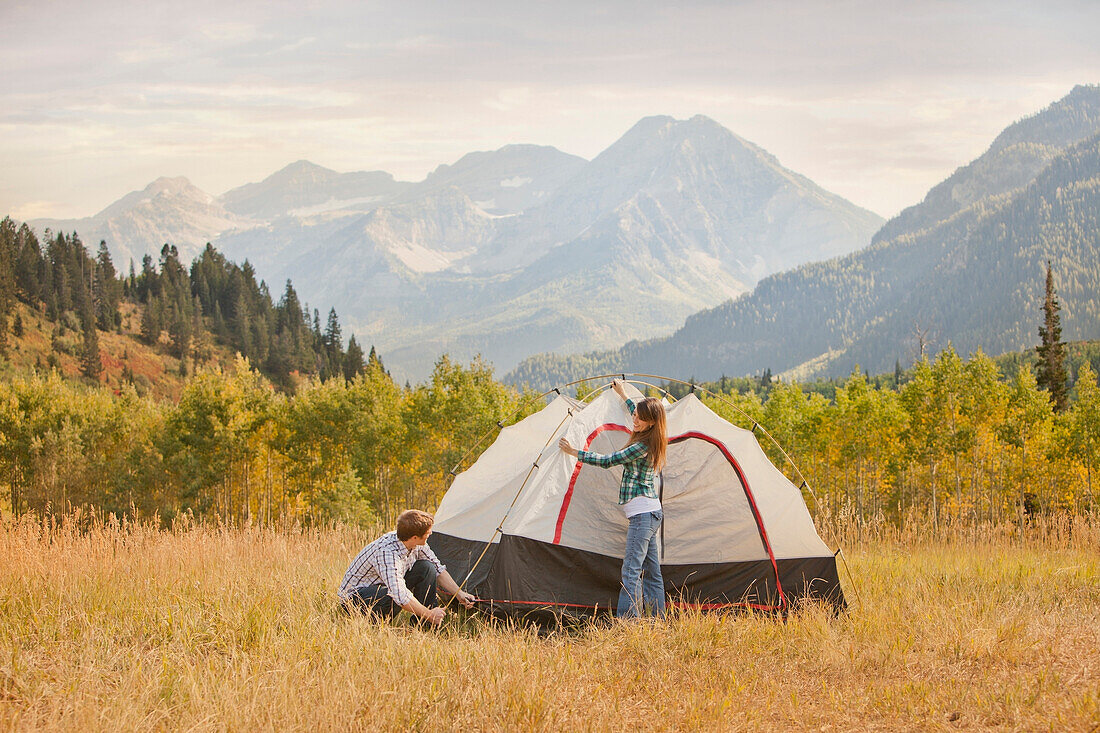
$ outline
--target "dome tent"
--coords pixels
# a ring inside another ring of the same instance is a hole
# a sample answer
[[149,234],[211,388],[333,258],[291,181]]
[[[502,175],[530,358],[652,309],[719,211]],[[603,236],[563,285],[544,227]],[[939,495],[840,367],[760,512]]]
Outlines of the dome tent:
[[[457,476],[439,506],[430,545],[462,587],[504,611],[524,613],[537,608],[579,616],[615,608],[628,523],[616,503],[622,468],[604,469],[583,464],[558,449],[558,438],[564,435],[572,444],[605,454],[624,447],[633,421],[624,403],[608,390],[588,404],[560,394],[541,410],[506,428],[471,467]],[[842,608],[844,603],[834,554],[818,536],[800,490],[766,457],[753,432],[731,425],[691,394],[666,407],[669,445],[661,492],[665,518],[658,538],[666,593],[672,603],[706,608],[739,607],[784,612],[799,598],[820,598]],[[625,387],[635,400],[643,396],[632,384]]]

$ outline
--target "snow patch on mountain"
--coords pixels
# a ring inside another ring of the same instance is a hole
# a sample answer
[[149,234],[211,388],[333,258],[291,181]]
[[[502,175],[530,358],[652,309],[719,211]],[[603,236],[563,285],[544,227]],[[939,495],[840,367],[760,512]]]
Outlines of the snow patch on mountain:
[[448,269],[457,261],[474,254],[477,250],[473,248],[447,252],[431,249],[415,242],[401,242],[390,245],[389,251],[406,267],[411,271],[422,274],[439,272]]
[[384,196],[366,196],[350,199],[341,199],[331,198],[327,201],[320,204],[292,209],[288,211],[287,215],[295,217],[305,217],[337,211],[358,210],[365,206],[381,203],[389,198]]

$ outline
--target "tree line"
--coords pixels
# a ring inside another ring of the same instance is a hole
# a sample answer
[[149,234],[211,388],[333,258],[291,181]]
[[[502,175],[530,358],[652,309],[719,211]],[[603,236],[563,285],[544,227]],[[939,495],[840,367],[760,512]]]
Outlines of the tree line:
[[806,480],[809,507],[836,515],[847,513],[860,522],[876,516],[899,522],[911,511],[936,521],[999,522],[1036,513],[1088,513],[1099,509],[1095,474],[1100,461],[1100,392],[1095,371],[1087,361],[1079,369],[1076,385],[1062,412],[1056,411],[1048,390],[1040,387],[1030,366],[1024,365],[1006,380],[992,358],[980,353],[965,361],[950,346],[932,361],[920,360],[898,384],[894,378],[869,378],[858,370],[836,388],[832,399],[793,383],[774,383],[763,398],[757,389],[704,399],[717,413],[743,426],[761,425],[776,441],[760,437],[761,446],[797,485]]
[[291,395],[280,391],[242,356],[231,370],[202,369],[187,380],[178,403],[142,397],[130,386],[117,395],[107,388],[63,379],[56,371],[15,379],[0,386],[0,480],[8,506],[15,512],[63,512],[74,506],[121,514],[136,513],[168,519],[184,514],[233,522],[326,521],[336,520],[364,522],[393,517],[405,507],[435,505],[460,457],[502,417],[521,407],[523,395],[493,380],[491,369],[478,359],[466,367],[441,357],[427,383],[414,387],[398,387],[376,358],[351,380],[313,378]]
[[[189,378],[178,403],[157,401],[126,388],[120,396],[105,388],[63,380],[55,372],[0,383],[0,479],[9,507],[15,511],[58,512],[72,506],[171,518],[182,514],[240,522],[391,520],[403,507],[435,508],[449,484],[451,469],[467,467],[496,435],[498,421],[517,420],[545,404],[495,380],[490,367],[478,359],[466,366],[441,357],[428,381],[415,387],[396,385],[376,359],[352,380],[310,380],[293,394],[283,393],[241,356],[233,370],[201,370]],[[805,479],[810,510],[865,521],[877,517],[900,522],[914,511],[935,521],[1003,522],[1038,513],[1086,513],[1097,511],[1096,471],[1100,466],[1100,392],[1095,371],[1085,363],[1061,413],[1026,364],[1006,380],[993,360],[981,353],[966,361],[950,348],[908,370],[901,385],[855,373],[836,388],[832,399],[793,383],[772,383],[766,392],[754,389],[701,397],[712,409],[746,430],[761,425],[778,443],[757,432],[763,447],[798,485]],[[778,447],[786,451],[802,473],[795,472]]]
[[209,360],[211,343],[220,343],[241,354],[282,391],[293,391],[296,376],[351,379],[364,372],[368,362],[379,359],[373,349],[367,356],[354,335],[345,346],[337,311],[331,308],[323,324],[320,313],[302,303],[289,279],[279,300],[274,301],[265,282],[258,280],[250,263],[233,264],[209,244],[188,268],[173,245],[163,245],[158,262],[150,254],[144,257],[138,272],[131,261],[128,275],[119,277],[105,242],[100,242],[94,257],[76,234],[45,232],[45,246],[27,224],[18,225],[9,217],[0,221],[0,357],[7,351],[10,335],[22,336],[21,318],[15,305],[18,300],[42,312],[55,325],[54,347],[57,351],[61,333],[71,331],[82,333],[81,368],[84,375],[95,380],[103,370],[97,331],[119,330],[122,325],[121,305],[127,302],[141,307],[140,338],[179,359],[183,371]]

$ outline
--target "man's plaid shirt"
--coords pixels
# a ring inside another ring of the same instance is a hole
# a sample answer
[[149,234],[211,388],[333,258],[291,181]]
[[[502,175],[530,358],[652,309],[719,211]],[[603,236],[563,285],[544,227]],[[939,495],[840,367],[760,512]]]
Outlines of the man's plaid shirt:
[[385,585],[388,595],[400,606],[405,606],[414,596],[405,584],[404,577],[417,560],[425,559],[431,562],[440,574],[446,569],[428,545],[417,546],[411,551],[397,537],[396,531],[390,531],[364,547],[351,563],[338,590],[338,596],[345,601],[358,587],[376,584]]
[[[636,442],[615,453],[604,455],[580,449],[576,460],[591,465],[606,468],[618,465],[623,465],[623,473],[619,491],[619,505],[624,504],[638,496],[644,496],[655,499],[659,498],[655,485],[653,468],[647,458],[648,448],[644,443]],[[635,403],[627,398],[626,404],[632,416],[635,411]]]

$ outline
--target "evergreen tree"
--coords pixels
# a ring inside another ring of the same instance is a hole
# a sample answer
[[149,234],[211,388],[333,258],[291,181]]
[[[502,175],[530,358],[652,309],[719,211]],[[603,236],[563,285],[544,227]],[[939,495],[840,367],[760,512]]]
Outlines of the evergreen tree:
[[0,355],[7,351],[7,336],[9,317],[14,307],[15,301],[15,276],[13,265],[15,258],[16,234],[14,223],[10,218],[5,218],[0,224]]
[[1055,294],[1051,264],[1048,260],[1046,273],[1045,296],[1043,307],[1044,319],[1043,325],[1038,329],[1041,343],[1036,349],[1039,359],[1036,380],[1039,387],[1047,390],[1056,412],[1063,412],[1066,408],[1067,386],[1067,376],[1064,362],[1065,358],[1065,343],[1061,341],[1060,306]]
[[81,371],[84,376],[97,380],[103,369],[102,361],[100,356],[98,334],[95,325],[95,320],[89,312],[84,320],[83,334],[84,342],[81,358]]
[[364,355],[362,349],[354,335],[353,334],[349,340],[348,348],[343,361],[343,372],[346,379],[350,381],[365,371]]
[[70,310],[72,307],[72,290],[70,286],[68,273],[64,263],[55,260],[51,263],[54,276],[54,288],[53,293],[56,297],[55,313],[54,318],[59,318],[63,312]]
[[152,295],[158,294],[160,290],[159,278],[154,265],[153,258],[147,254],[142,257],[142,272],[136,279],[133,288],[133,294],[139,303],[148,303]]
[[192,320],[189,315],[177,307],[172,305],[168,317],[168,330],[173,354],[182,360],[186,358],[192,340]]
[[286,283],[286,288],[277,308],[276,328],[278,333],[285,330],[291,333],[296,345],[300,339],[300,334],[303,327],[302,306],[290,279]]
[[142,338],[147,344],[154,344],[158,341],[162,328],[160,313],[161,308],[159,300],[151,298],[145,305],[142,314],[140,326],[140,330]]
[[341,330],[335,309],[331,308],[327,319],[327,323],[323,339],[324,347],[326,354],[326,370],[322,375],[322,379],[343,374],[343,351]]
[[99,328],[103,330],[112,330],[122,322],[118,308],[121,294],[120,285],[105,241],[100,241],[95,264],[93,292],[96,320]]
[[759,382],[761,388],[766,392],[771,388],[773,377],[773,375],[769,366],[761,375]]
[[383,363],[374,346],[372,344],[369,354],[366,367],[368,371],[381,374],[387,373]]
[[252,340],[252,332],[245,293],[240,293],[235,306],[233,344],[239,353],[248,358],[253,357]]
[[214,335],[222,341],[228,341],[229,334],[221,309],[220,302],[215,300],[213,305],[212,328]]

